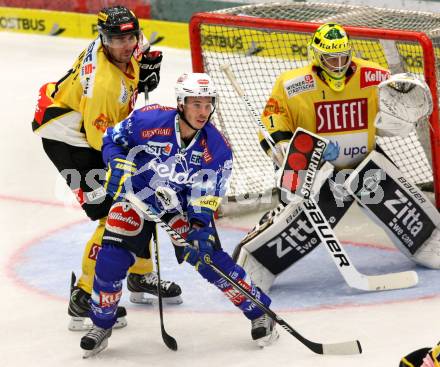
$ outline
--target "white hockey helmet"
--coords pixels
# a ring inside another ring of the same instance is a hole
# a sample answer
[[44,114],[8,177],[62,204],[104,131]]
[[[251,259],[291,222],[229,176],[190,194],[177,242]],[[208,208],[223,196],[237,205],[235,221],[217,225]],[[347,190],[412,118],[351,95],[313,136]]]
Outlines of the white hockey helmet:
[[185,97],[194,97],[198,96],[205,97],[213,97],[212,103],[214,107],[215,105],[218,94],[215,86],[211,78],[208,74],[204,73],[185,73],[178,78],[175,88],[175,92],[178,105],[185,103]]

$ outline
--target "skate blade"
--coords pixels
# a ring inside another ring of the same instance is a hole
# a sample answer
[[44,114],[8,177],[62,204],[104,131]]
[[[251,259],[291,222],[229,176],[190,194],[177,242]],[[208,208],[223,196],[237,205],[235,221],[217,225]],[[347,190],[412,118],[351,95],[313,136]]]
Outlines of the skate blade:
[[84,350],[84,352],[82,358],[85,359],[92,357],[96,355],[106,348],[108,345],[108,338],[104,340],[103,340],[101,344],[96,348],[92,350]]
[[274,343],[279,338],[279,334],[277,330],[275,329],[274,329],[271,334],[265,337],[259,339],[255,341],[259,348],[262,349]]
[[[158,302],[158,298],[155,296],[148,293],[138,292],[131,292],[130,295],[130,300],[132,303],[141,304],[146,304],[150,305],[155,304]],[[180,295],[179,296],[173,297],[162,297],[163,303],[166,304],[179,304],[183,303],[183,301]]]
[[[73,331],[88,331],[92,328],[93,324],[90,318],[80,317],[71,317],[71,319],[68,326],[68,330]],[[118,318],[114,326],[113,327],[114,329],[118,329],[126,327],[128,323],[125,317],[121,317],[119,318]]]

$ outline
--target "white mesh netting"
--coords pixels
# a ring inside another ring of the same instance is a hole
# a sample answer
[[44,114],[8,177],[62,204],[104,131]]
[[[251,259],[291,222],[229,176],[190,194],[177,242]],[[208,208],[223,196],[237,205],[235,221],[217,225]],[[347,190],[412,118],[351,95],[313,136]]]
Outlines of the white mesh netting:
[[[396,72],[408,71],[417,74],[420,78],[424,78],[424,68],[437,69],[438,55],[440,55],[439,42],[440,16],[434,14],[356,6],[304,3],[272,4],[274,3],[237,7],[213,13],[235,16],[227,25],[218,25],[213,22],[205,21],[200,26],[202,57],[204,70],[212,76],[219,90],[220,102],[215,119],[217,125],[230,141],[234,154],[234,171],[229,196],[238,196],[258,194],[271,191],[275,184],[272,164],[260,147],[257,137],[257,127],[248,113],[245,106],[219,68],[225,63],[229,63],[239,83],[258,110],[262,111],[277,76],[285,70],[302,66],[307,62],[307,44],[313,31],[296,27],[287,30],[284,21],[323,23],[329,21],[334,21],[346,26],[355,26],[401,30],[415,30],[425,32],[433,41],[436,60],[435,65],[425,65],[422,48],[417,42],[405,40],[386,40],[366,35],[351,37],[356,56],[374,61]],[[408,139],[396,138],[379,138],[379,144],[401,169],[408,178],[419,184],[432,182],[432,175],[429,136],[429,122],[424,122]],[[243,16],[256,17],[255,24],[249,26],[235,25],[233,19],[238,19]],[[279,29],[258,26],[258,18],[274,19],[273,27],[280,23]]]

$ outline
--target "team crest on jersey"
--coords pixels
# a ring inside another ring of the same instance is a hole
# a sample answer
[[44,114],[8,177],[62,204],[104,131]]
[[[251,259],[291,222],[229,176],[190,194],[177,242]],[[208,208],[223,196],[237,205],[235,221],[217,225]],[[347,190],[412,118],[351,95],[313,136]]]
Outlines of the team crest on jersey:
[[154,187],[156,184],[156,182],[162,183],[166,181],[180,185],[192,184],[197,176],[197,172],[193,173],[193,168],[189,168],[185,156],[181,154],[176,154],[176,156],[169,157],[166,161],[162,161],[160,157],[157,157],[149,161],[146,167],[156,173],[150,181],[150,187]]
[[107,128],[108,128],[110,124],[110,120],[109,119],[105,114],[101,113],[92,123],[92,127],[93,126],[98,130],[102,132],[105,132]]
[[317,89],[316,88],[316,83],[314,77],[310,74],[306,74],[308,75],[303,75],[287,81],[284,84],[284,88],[288,98],[290,98],[301,93]]
[[269,116],[273,114],[280,114],[284,112],[284,108],[282,107],[280,107],[279,102],[275,99],[271,97],[267,102],[265,108],[263,112],[263,114],[265,117]]
[[157,156],[164,155],[169,156],[171,152],[173,145],[172,143],[164,142],[148,142],[145,146],[145,151],[150,154]]
[[362,98],[358,99],[346,100],[341,101],[321,102],[315,103],[315,111],[317,126],[317,133],[329,133],[350,131],[363,130],[368,128],[368,104],[366,98]]
[[364,88],[377,85],[383,81],[387,80],[391,74],[387,71],[368,67],[362,67],[360,71],[360,88]]

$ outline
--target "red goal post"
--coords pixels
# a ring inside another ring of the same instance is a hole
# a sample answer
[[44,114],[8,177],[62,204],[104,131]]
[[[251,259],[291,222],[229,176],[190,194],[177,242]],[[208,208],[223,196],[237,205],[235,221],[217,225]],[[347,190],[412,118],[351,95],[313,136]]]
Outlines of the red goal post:
[[[336,15],[331,19],[343,25],[353,41],[355,52],[358,56],[373,60],[395,72],[409,71],[417,74],[426,81],[430,88],[434,102],[433,112],[425,126],[418,128],[410,142],[400,138],[380,138],[379,144],[392,147],[385,149],[406,176],[421,186],[432,182],[436,206],[440,209],[440,138],[436,57],[440,50],[427,33],[404,29],[406,23],[387,24],[387,28],[368,28],[372,23],[358,26],[360,16],[351,21],[339,8],[344,7],[351,11],[374,8],[362,7],[330,6],[327,15],[311,22],[288,19],[277,19],[255,16],[249,9],[258,7],[247,6],[233,9],[229,15],[227,11],[194,14],[190,23],[190,38],[193,72],[208,72],[216,83],[220,96],[215,122],[231,143],[234,154],[234,170],[229,196],[262,195],[273,187],[273,177],[268,178],[273,170],[270,163],[258,144],[256,127],[244,106],[220,70],[221,64],[228,63],[251,101],[262,111],[276,77],[281,71],[304,65],[307,61],[304,45],[319,25],[328,20],[328,15],[335,13],[344,19],[339,22]],[[393,15],[404,13],[408,19],[415,17],[415,12],[394,11]],[[321,5],[301,5],[297,3],[288,5],[295,11],[295,7],[312,7]],[[379,9],[384,13],[383,18],[390,18],[385,9]],[[273,17],[277,15],[276,8]],[[364,21],[368,23],[368,16]]]

